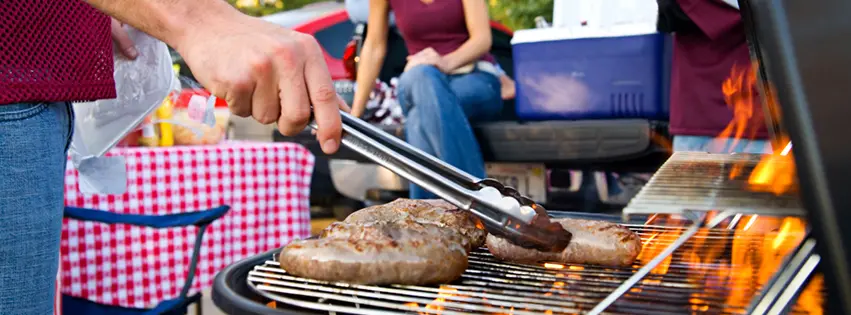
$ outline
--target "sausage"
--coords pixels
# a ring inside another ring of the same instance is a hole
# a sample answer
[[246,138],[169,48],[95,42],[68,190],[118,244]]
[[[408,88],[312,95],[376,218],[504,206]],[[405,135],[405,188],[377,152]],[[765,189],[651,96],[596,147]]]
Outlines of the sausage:
[[478,248],[484,245],[487,233],[484,227],[472,213],[458,208],[444,200],[417,200],[400,198],[389,203],[367,207],[353,213],[346,218],[344,222],[355,224],[363,224],[377,222],[397,222],[404,219],[409,218],[419,223],[433,224],[451,229],[458,232],[466,238],[472,249]]
[[523,248],[515,245],[504,239],[491,235],[487,237],[487,248],[493,256],[499,259],[512,262],[523,263],[556,262],[575,264],[590,264],[608,266],[631,266],[640,252],[642,246],[640,237],[623,225],[604,221],[576,219],[552,219],[562,225],[564,229],[573,234],[571,242],[562,252],[542,252],[537,250]]
[[455,230],[445,227],[432,224],[415,222],[410,216],[397,221],[387,222],[377,222],[361,224],[357,223],[337,222],[333,223],[324,229],[320,234],[320,238],[353,238],[376,237],[368,233],[376,233],[377,230],[382,229],[388,233],[394,233],[393,229],[407,230],[420,233],[434,236],[449,242],[461,244],[469,254],[472,249],[472,245],[467,238]]
[[448,237],[444,229],[436,226],[432,227],[411,228],[409,224],[400,224],[392,222],[378,222],[373,224],[359,225],[342,223],[329,227],[323,238],[317,239],[295,241],[284,247],[279,256],[279,263],[284,270],[295,276],[325,281],[334,281],[358,284],[382,285],[391,284],[426,285],[452,282],[459,278],[468,266],[467,249],[456,240],[462,238],[458,234]]

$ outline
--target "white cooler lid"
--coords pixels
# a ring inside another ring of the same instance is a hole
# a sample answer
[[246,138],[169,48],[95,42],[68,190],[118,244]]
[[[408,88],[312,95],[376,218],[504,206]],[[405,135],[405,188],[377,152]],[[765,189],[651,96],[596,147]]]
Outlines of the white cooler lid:
[[616,37],[643,35],[653,34],[657,33],[655,25],[641,24],[635,25],[624,25],[614,26],[608,29],[603,29],[588,27],[564,28],[544,28],[519,30],[515,32],[511,41],[512,45],[527,43],[566,40],[584,38],[593,38]]

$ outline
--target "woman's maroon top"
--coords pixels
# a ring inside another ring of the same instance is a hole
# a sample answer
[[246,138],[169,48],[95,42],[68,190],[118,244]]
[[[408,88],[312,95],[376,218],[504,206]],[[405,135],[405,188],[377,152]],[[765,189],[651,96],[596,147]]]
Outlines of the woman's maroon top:
[[[722,84],[730,76],[732,67],[736,65],[739,69],[750,68],[751,63],[743,25],[739,11],[718,0],[676,0],[684,11],[695,23],[701,31],[674,35],[674,49],[671,85],[670,131],[674,135],[718,136],[733,118],[733,112],[726,103],[722,91]],[[759,139],[767,137],[767,129],[762,119],[763,111],[760,102],[754,102],[754,117],[745,132],[745,137],[749,137],[755,127],[755,137]]]
[[81,101],[115,98],[113,74],[113,57],[109,18],[81,0],[1,0],[0,5],[0,105],[20,102]]
[[[429,3],[421,0],[389,0],[390,7],[395,16],[397,27],[403,35],[408,51],[412,55],[428,47],[435,49],[440,55],[446,55],[456,50],[469,39],[470,35],[466,25],[465,14],[462,0],[433,0]],[[487,54],[481,58],[487,61],[494,62],[493,56]]]

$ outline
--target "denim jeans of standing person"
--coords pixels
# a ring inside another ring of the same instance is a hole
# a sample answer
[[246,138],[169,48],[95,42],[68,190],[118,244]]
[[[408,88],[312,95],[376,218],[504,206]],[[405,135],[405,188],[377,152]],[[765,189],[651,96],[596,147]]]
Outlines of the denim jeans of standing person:
[[64,204],[64,177],[67,160],[66,154],[72,133],[73,111],[70,103],[60,102],[56,103],[43,103],[0,105],[0,315],[52,315],[59,256],[59,250]]
[[[433,155],[445,162],[482,179],[485,175],[484,163],[479,145],[474,135],[470,122],[493,120],[501,113],[503,102],[501,98],[499,79],[493,74],[476,70],[468,74],[448,75],[429,65],[418,65],[404,72],[399,79],[398,90],[398,100],[406,117],[405,126],[407,142],[425,152]],[[435,198],[434,194],[412,184],[410,190],[410,197],[416,199]]]
[[764,154],[771,153],[772,149],[770,143],[765,140],[757,140],[739,139],[738,141],[728,138],[719,138],[704,136],[677,135],[673,137],[673,151],[677,152],[682,151],[692,151],[714,153],[760,153]]

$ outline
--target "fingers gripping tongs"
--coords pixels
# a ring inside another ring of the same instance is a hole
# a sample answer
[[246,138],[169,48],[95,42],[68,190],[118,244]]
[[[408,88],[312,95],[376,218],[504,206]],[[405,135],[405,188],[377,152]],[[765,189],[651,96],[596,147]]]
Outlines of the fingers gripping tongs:
[[[520,193],[514,188],[505,186],[493,179],[479,179],[444,162],[420,150],[368,123],[341,111],[343,130],[342,144],[351,149],[460,208],[471,211],[481,220],[489,233],[506,239],[519,246],[546,251],[561,251],[567,246],[573,236],[563,229],[560,224],[551,222],[545,209]],[[316,129],[316,122],[311,122],[310,127]]]

